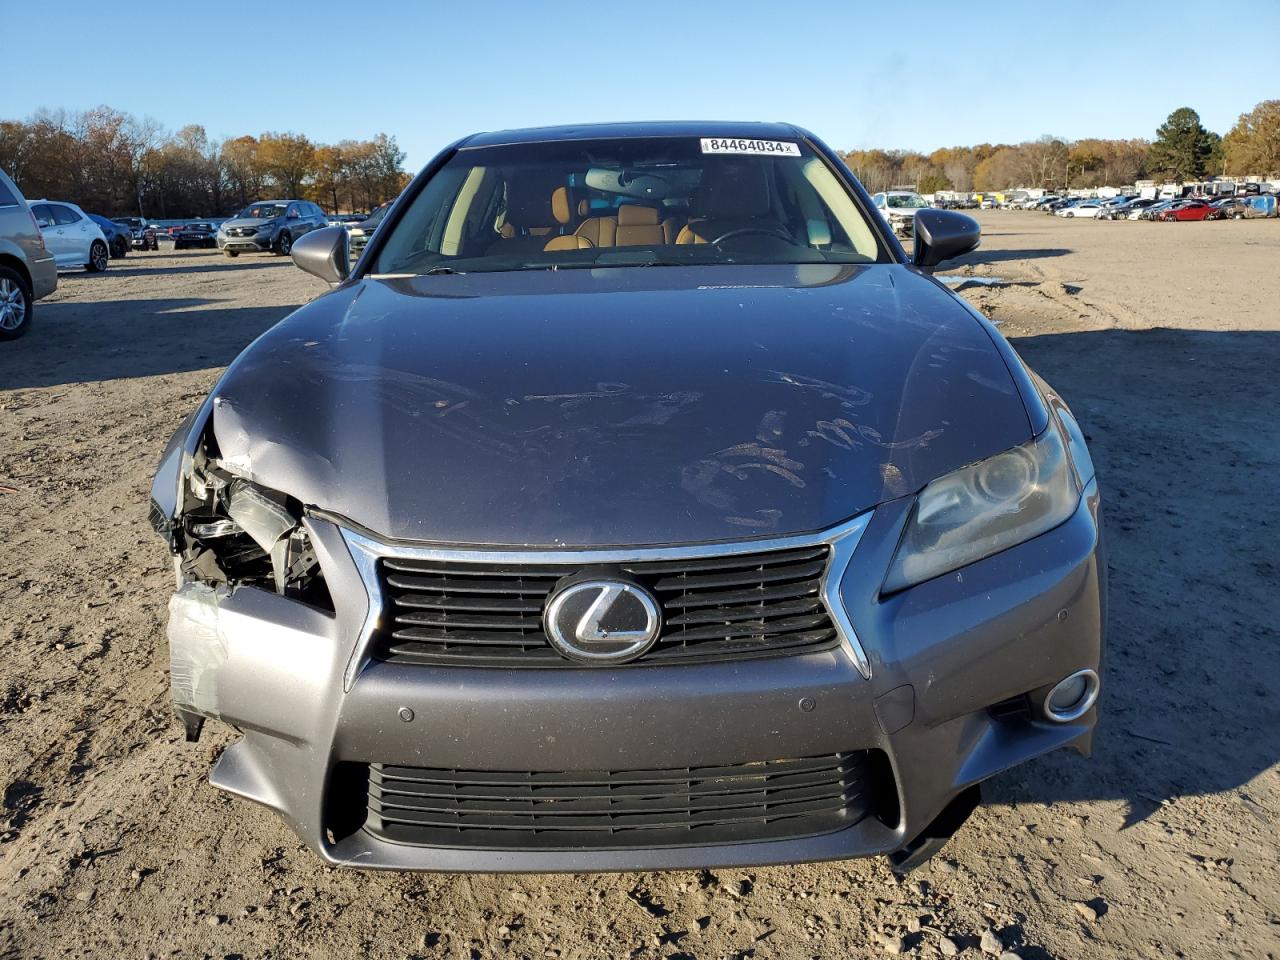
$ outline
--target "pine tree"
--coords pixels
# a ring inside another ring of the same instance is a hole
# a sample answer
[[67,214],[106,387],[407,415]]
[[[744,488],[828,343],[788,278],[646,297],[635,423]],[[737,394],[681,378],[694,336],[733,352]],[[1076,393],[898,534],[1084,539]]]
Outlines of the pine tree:
[[1157,131],[1157,138],[1151,147],[1148,166],[1153,171],[1159,171],[1167,174],[1177,181],[1197,180],[1203,176],[1214,153],[1218,138],[1203,127],[1197,112],[1188,107],[1182,107],[1173,111]]

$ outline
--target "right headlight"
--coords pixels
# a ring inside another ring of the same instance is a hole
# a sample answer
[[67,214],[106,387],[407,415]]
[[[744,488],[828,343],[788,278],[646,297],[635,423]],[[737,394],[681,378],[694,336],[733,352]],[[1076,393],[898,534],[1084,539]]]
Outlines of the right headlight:
[[910,516],[883,589],[889,592],[917,584],[994,554],[1042,534],[1066,521],[1080,504],[1081,488],[1058,425],[1054,419],[1043,433],[1027,443],[932,481],[920,494]]

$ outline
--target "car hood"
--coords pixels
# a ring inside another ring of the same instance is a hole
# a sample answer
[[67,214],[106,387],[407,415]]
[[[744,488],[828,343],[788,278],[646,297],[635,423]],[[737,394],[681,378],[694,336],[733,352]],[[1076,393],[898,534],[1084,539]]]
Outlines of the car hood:
[[236,227],[259,227],[265,225],[274,223],[278,218],[263,219],[257,218],[236,218],[224,222],[221,226],[225,228]]
[[1031,423],[1009,370],[985,326],[944,287],[907,267],[818,265],[537,271],[365,280],[319,297],[267,332],[238,358],[215,389],[210,410],[219,454],[231,469],[387,538],[462,544],[603,546],[702,542],[826,529],[883,501],[916,492],[931,479],[1029,439]]

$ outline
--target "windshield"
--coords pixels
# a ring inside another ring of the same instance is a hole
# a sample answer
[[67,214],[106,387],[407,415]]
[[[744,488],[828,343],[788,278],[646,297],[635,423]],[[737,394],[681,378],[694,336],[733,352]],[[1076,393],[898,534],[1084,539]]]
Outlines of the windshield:
[[903,209],[919,209],[926,208],[928,205],[920,195],[916,194],[902,195],[904,194],[887,194],[887,204],[890,208]]
[[889,259],[856,202],[827,164],[802,142],[663,137],[536,143],[459,150],[427,183],[395,223],[370,269],[375,275],[597,267],[737,263],[862,263]]
[[286,204],[267,204],[255,204],[248,207],[239,214],[239,218],[250,219],[271,219],[285,216]]

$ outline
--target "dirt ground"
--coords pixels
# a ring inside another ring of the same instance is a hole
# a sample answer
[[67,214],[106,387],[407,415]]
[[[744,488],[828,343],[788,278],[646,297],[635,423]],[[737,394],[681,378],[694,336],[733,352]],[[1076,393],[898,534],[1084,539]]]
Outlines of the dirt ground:
[[693,873],[529,877],[366,874],[324,868],[273,815],[213,791],[205,773],[235,733],[212,724],[198,745],[186,745],[169,711],[163,618],[172,580],[166,554],[145,520],[150,476],[165,441],[240,348],[322,287],[280,258],[160,253],[131,256],[102,275],[66,274],[23,341],[0,345],[0,779],[0,957],[739,958],[849,958],[900,952],[926,958],[1007,950],[1022,958],[1273,958],[1280,956],[1280,712],[1280,550],[1280,222],[1159,224],[1065,221],[1034,213],[984,212],[984,246],[953,274],[1003,279],[1004,285],[963,290],[1006,331],[1029,362],[1070,400],[1090,437],[1101,479],[1111,563],[1110,649],[1095,759],[1055,754],[989,783],[986,804],[934,863],[901,882],[879,861]]

